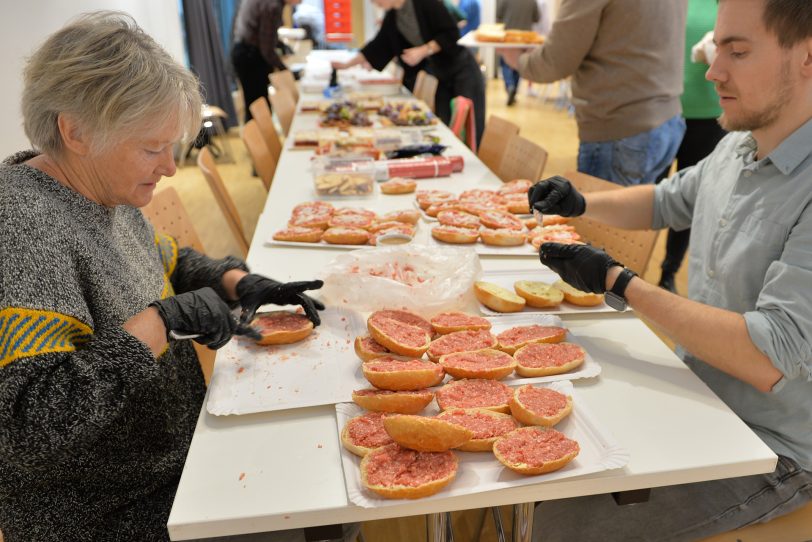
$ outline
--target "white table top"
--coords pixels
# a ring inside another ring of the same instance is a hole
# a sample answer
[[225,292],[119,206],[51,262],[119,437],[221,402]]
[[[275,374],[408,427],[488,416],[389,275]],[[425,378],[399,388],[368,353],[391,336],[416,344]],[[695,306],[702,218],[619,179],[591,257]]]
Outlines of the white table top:
[[[229,417],[210,416],[203,405],[168,523],[170,539],[179,540],[378,519],[654,487],[769,472],[775,468],[776,455],[696,377],[639,319],[630,313],[568,316],[563,318],[594,358],[601,360],[601,377],[573,382],[582,398],[632,456],[627,467],[588,476],[433,501],[407,501],[383,508],[363,509],[350,503],[346,493],[333,405]],[[247,259],[252,270],[283,280],[309,280],[339,252],[335,249],[264,246],[280,216],[284,222],[294,204],[315,198],[308,164],[312,152],[284,150]],[[464,172],[445,179],[420,180],[419,187],[458,191],[475,186],[498,186],[499,180],[443,125],[437,129],[450,154],[462,154],[466,160]],[[345,201],[347,205],[363,205],[381,212],[410,206],[414,196],[376,196]],[[535,269],[540,265],[535,258],[482,257],[484,270]],[[292,130],[314,128],[317,115],[297,115]]]

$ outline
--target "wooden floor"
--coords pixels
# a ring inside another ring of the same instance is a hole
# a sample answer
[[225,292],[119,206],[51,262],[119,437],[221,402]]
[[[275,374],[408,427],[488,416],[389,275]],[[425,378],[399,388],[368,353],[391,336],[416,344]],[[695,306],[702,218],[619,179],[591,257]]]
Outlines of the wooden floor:
[[[500,80],[491,80],[487,87],[487,113],[501,116],[519,124],[522,135],[543,146],[550,153],[544,176],[563,173],[575,169],[578,143],[575,121],[568,111],[557,108],[556,99],[558,86],[533,86],[535,91],[547,96],[528,96],[526,83],[522,83],[516,105],[507,108],[505,90]],[[162,180],[161,186],[174,186],[178,191],[208,254],[216,258],[239,252],[207,184],[194,163],[178,169],[175,177]],[[230,164],[217,164],[228,189],[238,208],[247,234],[252,236],[266,196],[260,179],[252,175],[245,146],[233,131],[229,144],[237,162]],[[804,542],[812,539],[812,505],[777,524],[759,527],[757,531],[738,532],[720,537],[712,542]],[[366,522],[363,527],[366,542],[415,542],[425,540],[426,532],[425,518],[421,516]],[[468,510],[451,514],[456,542],[488,542],[497,540],[491,510]],[[659,265],[664,254],[664,233],[659,238],[644,278],[655,285],[659,278]],[[687,292],[687,272],[684,264],[677,276],[677,289],[683,293]],[[502,523],[509,536],[512,519],[512,507],[502,507]],[[308,172],[287,172],[284,174],[306,176]]]

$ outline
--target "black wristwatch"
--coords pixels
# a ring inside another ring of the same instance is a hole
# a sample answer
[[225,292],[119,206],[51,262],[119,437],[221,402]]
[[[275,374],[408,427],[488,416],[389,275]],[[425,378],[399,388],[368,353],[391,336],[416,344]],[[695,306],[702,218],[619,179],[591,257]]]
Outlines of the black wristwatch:
[[625,295],[625,291],[632,278],[639,276],[635,272],[625,267],[618,276],[612,288],[605,293],[605,302],[612,308],[619,311],[623,311],[627,309],[628,305]]

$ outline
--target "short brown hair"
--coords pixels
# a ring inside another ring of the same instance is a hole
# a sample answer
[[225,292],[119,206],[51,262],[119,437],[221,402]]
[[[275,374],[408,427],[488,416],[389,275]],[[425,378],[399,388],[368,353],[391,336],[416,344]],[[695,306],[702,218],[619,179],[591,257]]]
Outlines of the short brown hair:
[[49,37],[29,59],[24,71],[24,88],[22,104],[25,131],[34,147],[49,154],[58,155],[62,150],[62,141],[57,122],[60,113],[71,113],[89,134],[95,151],[115,143],[157,118],[177,122],[179,129],[189,138],[195,137],[200,126],[201,100],[198,80],[191,72],[171,58],[169,54],[138,26],[132,17],[122,12],[100,11],[83,15]]
[[766,0],[763,15],[763,21],[766,29],[776,35],[780,45],[784,48],[789,48],[806,39],[812,37],[812,2],[808,0]]

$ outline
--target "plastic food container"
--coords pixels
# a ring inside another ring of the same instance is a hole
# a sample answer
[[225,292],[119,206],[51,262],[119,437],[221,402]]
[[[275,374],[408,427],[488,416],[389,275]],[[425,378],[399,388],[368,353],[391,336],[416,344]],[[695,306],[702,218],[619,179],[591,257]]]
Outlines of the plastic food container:
[[316,193],[321,196],[348,197],[368,196],[372,194],[375,181],[374,163],[370,156],[347,155],[339,157],[321,157],[316,159],[313,166],[314,188]]

